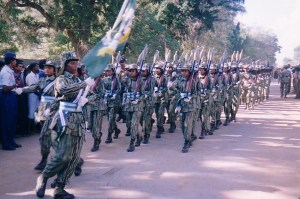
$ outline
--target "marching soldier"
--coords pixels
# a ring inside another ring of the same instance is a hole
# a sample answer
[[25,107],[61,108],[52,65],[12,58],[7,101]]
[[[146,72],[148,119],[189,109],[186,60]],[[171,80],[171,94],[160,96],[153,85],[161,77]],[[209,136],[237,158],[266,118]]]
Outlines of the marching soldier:
[[219,106],[220,100],[220,87],[219,80],[220,80],[217,73],[217,66],[216,64],[212,64],[210,67],[209,73],[210,89],[211,92],[210,92],[212,100],[212,104],[210,108],[211,124],[211,131],[217,130],[218,128],[217,119],[218,121],[218,113],[220,112],[219,108],[221,107]]
[[77,76],[77,71],[78,59],[74,52],[65,52],[61,55],[62,63],[62,68],[63,74],[57,77],[54,85],[56,101],[59,101],[59,109],[55,114],[50,127],[52,130],[55,126],[57,131],[52,131],[52,144],[55,149],[55,154],[51,160],[46,166],[42,173],[37,179],[36,194],[40,198],[44,196],[47,182],[49,178],[57,174],[57,184],[54,193],[54,198],[59,199],[73,199],[74,195],[69,193],[64,190],[65,185],[75,170],[76,166],[79,162],[85,131],[85,125],[83,113],[77,108],[84,106],[88,101],[88,99],[81,95],[86,86],[93,86],[94,80],[88,77],[83,83]]
[[179,94],[180,92],[180,98],[177,103],[176,110],[174,111],[179,112],[180,112],[181,115],[180,120],[181,126],[185,141],[182,150],[183,153],[188,153],[189,149],[192,144],[191,136],[192,130],[192,126],[194,115],[194,100],[192,100],[196,97],[195,82],[190,78],[191,74],[190,69],[191,71],[191,66],[189,65],[185,65],[180,68],[180,69],[182,76],[180,79],[178,79],[170,89],[175,89]]
[[286,99],[289,89],[289,85],[291,81],[291,74],[289,70],[288,69],[288,65],[285,65],[283,70],[281,71],[280,76],[280,87],[281,97],[285,97]]
[[164,126],[163,128],[164,120],[164,112],[166,104],[167,81],[166,77],[163,74],[163,66],[161,63],[155,65],[155,73],[156,73],[154,77],[156,81],[156,85],[154,88],[154,94],[155,108],[155,112],[157,120],[157,129],[156,138],[161,138],[161,135],[164,131]]
[[234,61],[233,63],[232,61],[231,65],[232,79],[231,77],[232,83],[232,90],[231,88],[232,94],[232,105],[230,110],[231,114],[230,121],[236,121],[236,115],[238,111],[240,103],[240,93],[241,93],[240,89],[241,77],[239,73],[239,69]]
[[[168,120],[170,124],[169,133],[174,133],[174,132],[176,128],[176,123],[175,125],[176,117],[175,111],[176,105],[176,92],[173,90],[168,89],[167,93],[168,97],[167,99],[168,99],[166,106],[167,111],[168,115]],[[173,68],[177,66],[170,63],[168,63],[167,68],[167,72],[165,76],[166,76],[168,82],[167,85],[173,84],[173,83],[176,79],[176,73]]]
[[95,85],[93,87],[93,97],[95,98],[94,102],[90,104],[91,111],[90,122],[92,134],[94,141],[93,147],[91,148],[91,152],[94,152],[99,150],[99,146],[101,142],[102,132],[102,120],[107,107],[103,99],[105,93],[104,91],[103,78],[99,77],[97,77],[95,81]]
[[139,147],[143,139],[141,135],[140,135],[138,131],[138,127],[141,115],[142,109],[142,101],[143,97],[142,92],[142,83],[140,80],[138,73],[137,65],[136,64],[133,64],[129,65],[129,77],[126,82],[125,86],[125,91],[123,100],[124,108],[125,113],[126,111],[127,117],[127,130],[130,132],[131,138],[129,146],[127,150],[129,152],[133,152],[135,149],[135,147]]
[[245,109],[249,109],[250,108],[251,96],[253,94],[251,94],[254,82],[253,81],[250,73],[249,72],[249,65],[244,65],[244,71],[242,80],[241,84],[242,88],[242,102],[246,104]]
[[150,135],[152,128],[152,115],[154,111],[154,98],[153,94],[156,83],[155,79],[152,77],[150,69],[145,63],[142,69],[143,93],[144,96],[143,101],[143,110],[141,118],[141,123],[143,127],[144,137],[143,144],[148,144]]
[[224,75],[223,73],[224,79],[224,95],[225,93],[224,101],[224,105],[225,121],[223,125],[226,126],[229,124],[230,120],[230,116],[232,104],[232,97],[233,99],[232,92],[232,75],[230,71],[230,67],[226,62],[224,65]]
[[199,137],[199,139],[204,139],[206,134],[213,135],[213,134],[210,129],[210,116],[209,118],[211,102],[210,91],[210,85],[209,78],[207,74],[207,67],[206,63],[203,63],[200,67],[200,77],[199,75],[200,81],[200,90],[201,104],[200,113],[201,129],[201,133]]
[[107,75],[103,80],[104,88],[105,90],[104,101],[107,105],[108,121],[108,134],[107,138],[105,142],[106,143],[108,144],[112,142],[112,135],[114,131],[114,139],[117,139],[121,131],[118,128],[116,122],[116,116],[118,109],[119,111],[120,98],[121,88],[121,84],[119,80],[116,75],[115,70],[112,65],[108,65],[106,69],[106,75]]

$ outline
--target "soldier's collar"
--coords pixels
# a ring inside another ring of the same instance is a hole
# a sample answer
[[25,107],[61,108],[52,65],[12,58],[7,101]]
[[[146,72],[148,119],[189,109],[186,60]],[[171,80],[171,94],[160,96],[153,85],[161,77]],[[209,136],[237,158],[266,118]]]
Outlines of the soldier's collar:
[[66,71],[64,71],[64,76],[70,78],[72,78],[76,76]]
[[49,77],[48,75],[46,78],[46,80],[54,80],[55,78],[55,76],[53,75]]

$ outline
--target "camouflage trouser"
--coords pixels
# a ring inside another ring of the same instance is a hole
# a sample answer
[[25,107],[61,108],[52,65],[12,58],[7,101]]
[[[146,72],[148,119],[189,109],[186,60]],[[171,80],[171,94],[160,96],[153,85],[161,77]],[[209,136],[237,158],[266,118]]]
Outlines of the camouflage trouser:
[[95,110],[91,111],[90,119],[91,125],[90,123],[92,135],[95,141],[101,141],[102,131],[102,123],[103,115],[103,111],[99,110]]
[[141,112],[139,111],[129,111],[131,112],[126,112],[127,116],[127,118],[129,121],[129,126],[131,135],[131,139],[134,139],[134,141],[139,133],[138,130],[139,120],[140,122]]
[[118,107],[108,107],[108,111],[107,109],[108,115],[108,134],[110,134],[110,136],[117,127],[116,118],[116,114],[118,110]]
[[50,121],[51,123],[51,118],[49,117],[45,122],[41,122],[42,127],[39,140],[41,149],[41,153],[42,157],[47,157],[49,155],[51,146],[52,146],[51,135],[51,131],[53,131],[49,129]]
[[228,119],[230,115],[232,106],[232,100],[233,96],[231,91],[227,91],[225,95],[224,106],[224,112],[226,119]]
[[234,89],[232,93],[232,99],[231,110],[231,114],[232,114],[236,115],[238,111],[240,103],[240,94],[238,89]]
[[249,104],[250,102],[250,98],[251,90],[249,89],[243,89],[242,92],[242,99],[243,103]]
[[194,116],[194,112],[182,112],[181,115],[181,126],[184,137],[185,140],[189,141],[191,140],[192,126]]
[[151,123],[152,115],[154,110],[152,106],[146,106],[145,108],[144,106],[144,111],[142,113],[141,119],[141,123],[143,127],[143,129],[144,135],[148,135],[149,136],[151,132],[152,122]]
[[43,172],[42,172],[45,177],[48,178],[52,177],[57,174],[57,179],[56,181],[61,184],[66,184],[68,180],[74,172],[76,167],[78,164],[80,160],[80,155],[83,143],[84,137],[82,136],[75,136],[68,134],[64,134],[61,136],[59,141],[57,141],[57,133],[53,131],[51,135],[55,154],[51,160],[46,166]]
[[83,108],[82,108],[86,123],[86,128],[90,129],[91,128],[91,124],[88,122],[86,121],[91,121],[91,105],[87,104],[88,105],[83,106]]
[[209,131],[210,129],[210,120],[209,113],[210,115],[209,104],[204,102],[202,104],[201,102],[200,116],[201,124],[201,128],[204,130]]
[[192,133],[195,133],[195,128],[199,117],[200,111],[200,107],[197,107],[193,113],[193,117],[192,128]]
[[281,96],[286,96],[288,94],[289,90],[289,83],[280,83],[280,88]]
[[214,102],[212,102],[209,107],[210,115],[211,119],[211,123],[215,123],[217,119],[217,115],[216,114],[217,110],[216,103]]
[[176,115],[175,111],[176,105],[176,100],[168,100],[168,102],[166,106],[167,111],[168,115],[169,122],[172,123],[170,122],[175,122],[176,120]]
[[295,90],[296,98],[300,98],[300,81],[299,79],[296,83],[295,88]]
[[164,122],[164,117],[165,103],[163,102],[159,103],[155,103],[155,112],[157,120],[157,125],[158,127],[162,127]]

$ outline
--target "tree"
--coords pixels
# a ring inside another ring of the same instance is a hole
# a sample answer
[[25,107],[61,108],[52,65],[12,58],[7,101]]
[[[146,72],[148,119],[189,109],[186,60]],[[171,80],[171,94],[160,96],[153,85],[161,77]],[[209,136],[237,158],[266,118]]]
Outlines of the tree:
[[292,59],[287,57],[286,57],[284,58],[283,59],[283,64],[285,65],[292,61]]
[[28,33],[24,34],[38,40],[31,42],[39,42],[37,36],[43,28],[52,29],[66,36],[77,54],[82,57],[88,49],[90,44],[94,44],[113,22],[120,8],[122,3],[121,1],[105,0],[40,0],[36,1],[28,0],[9,0],[5,5],[5,10],[8,17],[11,12],[18,12],[18,15],[14,18],[9,18],[18,26],[23,26]]

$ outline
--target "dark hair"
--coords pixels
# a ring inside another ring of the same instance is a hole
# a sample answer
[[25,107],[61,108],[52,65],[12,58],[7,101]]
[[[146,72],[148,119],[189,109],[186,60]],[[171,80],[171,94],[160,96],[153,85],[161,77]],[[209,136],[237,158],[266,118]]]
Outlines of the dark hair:
[[44,69],[44,64],[45,64],[47,60],[45,59],[41,59],[43,60],[40,60],[38,64],[40,68],[40,69]]
[[17,60],[15,58],[5,57],[4,60],[6,65],[9,65],[12,61]]
[[35,62],[34,62],[32,63],[28,66],[28,68],[31,72],[33,68],[37,65],[39,64]]
[[0,68],[2,68],[5,64],[1,59],[0,62]]

